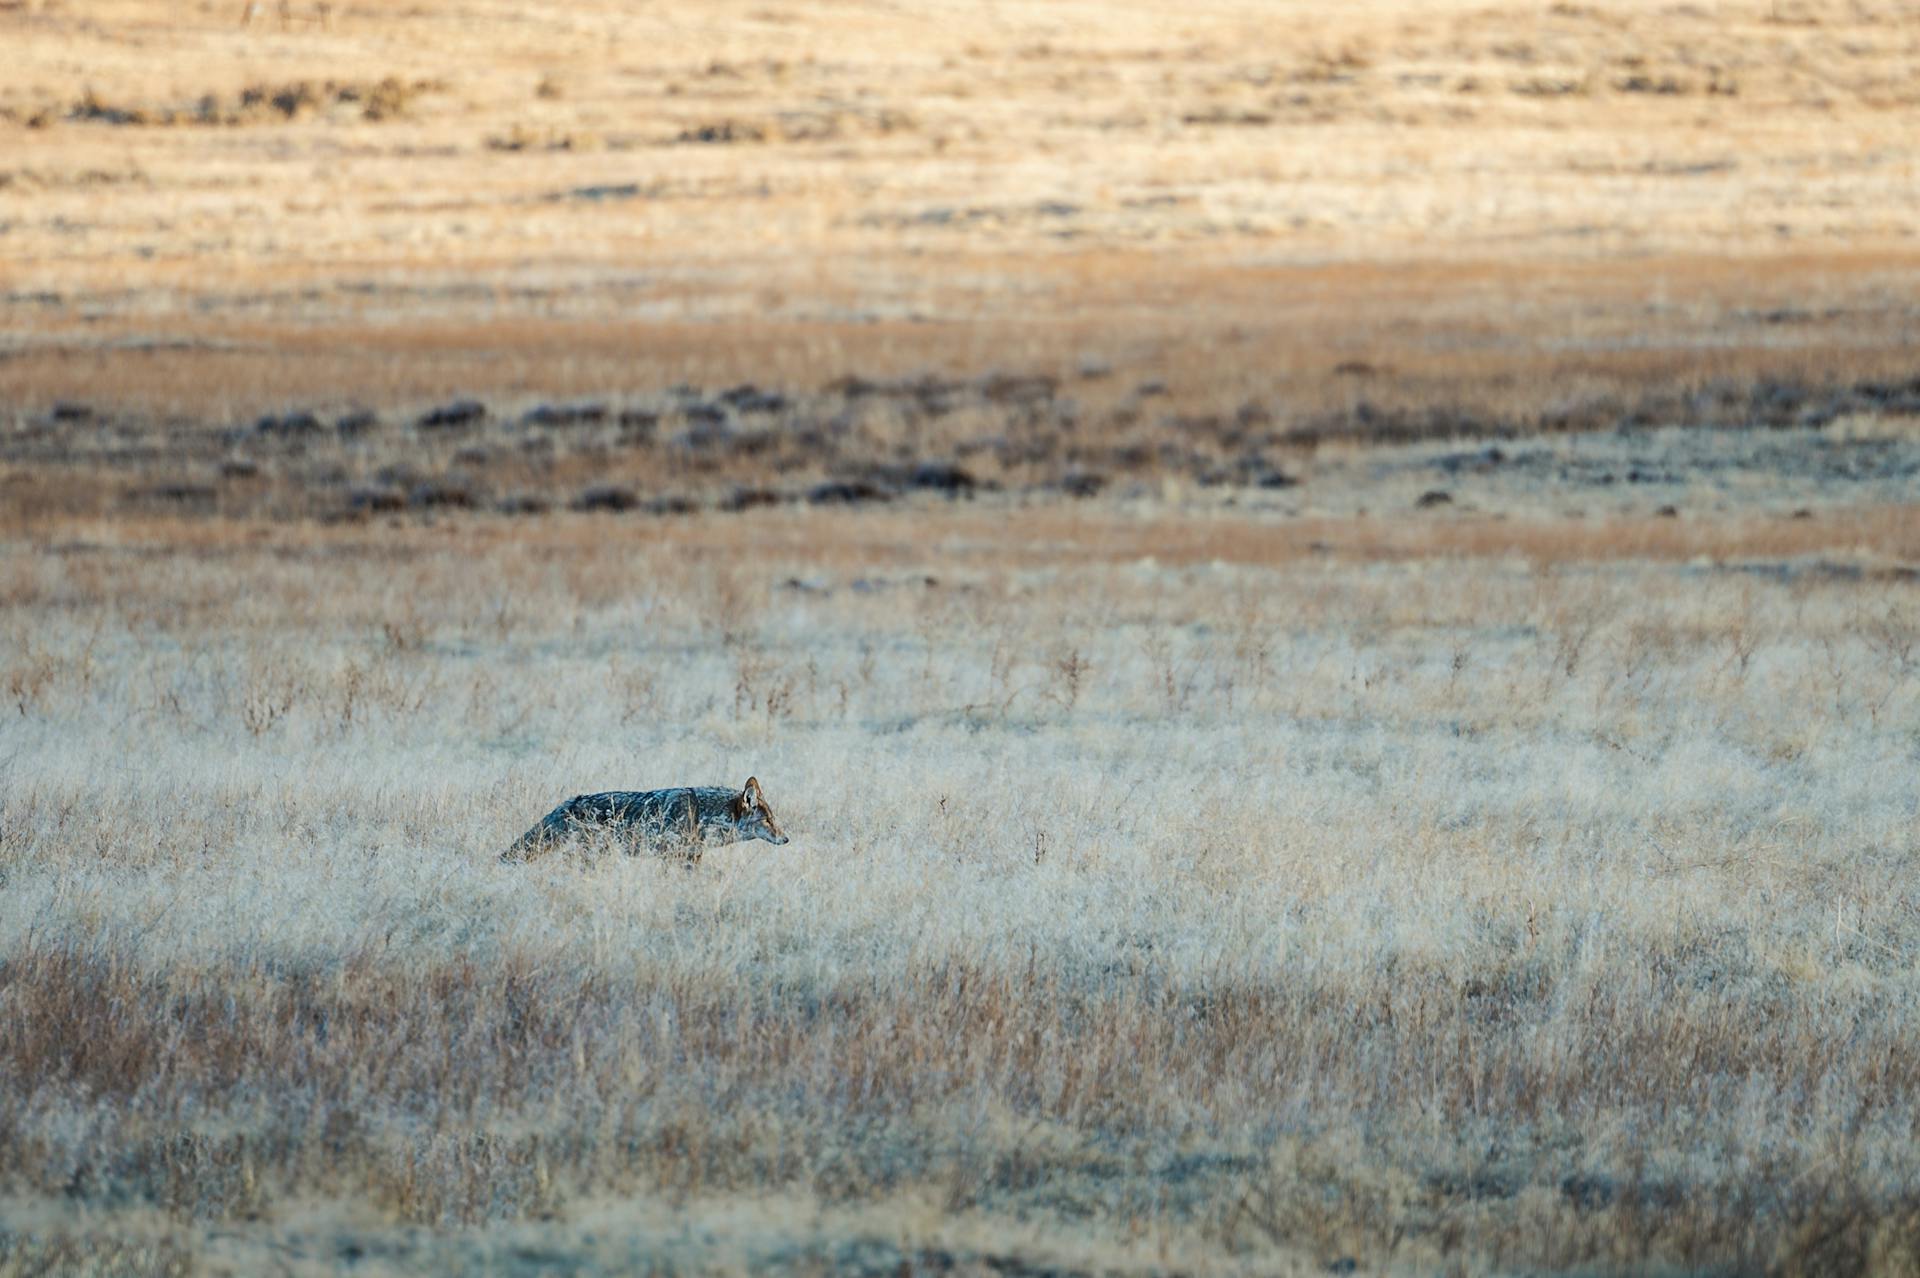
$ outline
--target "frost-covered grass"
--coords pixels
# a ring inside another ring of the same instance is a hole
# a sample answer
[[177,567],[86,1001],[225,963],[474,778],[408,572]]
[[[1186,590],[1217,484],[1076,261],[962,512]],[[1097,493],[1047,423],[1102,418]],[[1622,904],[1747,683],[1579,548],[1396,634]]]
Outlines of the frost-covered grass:
[[[1141,558],[1139,544],[1196,545],[1191,527],[1007,510],[986,521],[816,514],[682,522],[577,520],[338,531],[194,524],[69,529],[0,551],[0,1264],[330,1263],[371,1251],[403,1265],[790,1268],[1313,1269],[1351,1256],[1364,1268],[1904,1268],[1920,1246],[1916,761],[1920,761],[1920,597],[1885,566],[1913,525],[1880,513],[1858,580],[1842,520],[1824,557],[1735,573],[1684,555],[1568,558],[1553,526],[1487,521],[1471,554],[1258,553]],[[553,802],[583,790],[740,782],[753,773],[794,842],[721,850],[693,871],[593,851],[512,867],[494,857]]]

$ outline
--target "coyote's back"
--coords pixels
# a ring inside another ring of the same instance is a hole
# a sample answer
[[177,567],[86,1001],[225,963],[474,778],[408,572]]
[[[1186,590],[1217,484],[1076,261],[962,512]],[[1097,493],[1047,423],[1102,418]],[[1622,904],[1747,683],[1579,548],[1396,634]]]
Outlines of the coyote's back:
[[643,791],[618,791],[576,796],[555,807],[502,854],[501,861],[527,861],[569,838],[595,831],[605,831],[626,845],[629,855],[642,851],[681,856],[696,863],[706,848],[757,838],[779,845],[789,842],[778,826],[757,781],[751,776],[739,792],[727,787],[680,787]]

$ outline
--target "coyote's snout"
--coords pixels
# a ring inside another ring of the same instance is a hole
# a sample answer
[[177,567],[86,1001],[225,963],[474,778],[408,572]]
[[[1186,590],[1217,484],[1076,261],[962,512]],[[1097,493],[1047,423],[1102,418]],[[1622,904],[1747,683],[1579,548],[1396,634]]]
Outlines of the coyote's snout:
[[755,778],[750,777],[739,792],[726,787],[682,787],[639,792],[610,792],[577,796],[557,806],[501,855],[501,861],[526,861],[574,835],[602,829],[624,843],[629,854],[646,851],[679,856],[696,863],[706,848],[759,838],[781,846],[789,841],[778,826]]

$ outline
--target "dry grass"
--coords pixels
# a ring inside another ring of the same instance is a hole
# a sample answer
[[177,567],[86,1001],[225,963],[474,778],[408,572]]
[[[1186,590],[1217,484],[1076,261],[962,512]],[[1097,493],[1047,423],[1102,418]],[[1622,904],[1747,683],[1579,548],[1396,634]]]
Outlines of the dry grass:
[[[781,512],[622,524],[576,517],[371,530],[127,519],[16,530],[0,562],[6,782],[0,821],[0,1149],[10,1265],[257,1267],[268,1255],[319,1268],[367,1255],[393,1266],[1158,1270],[1651,1268],[1906,1272],[1919,1239],[1910,1042],[1915,1029],[1914,586],[1826,569],[1920,555],[1911,513],[1648,521],[1329,518],[1298,528],[1251,518],[1046,507],[925,516]],[[493,855],[552,800],[586,788],[737,779],[757,771],[796,842],[713,854],[697,873],[614,856],[502,868]]]
[[[1790,526],[1757,533],[1754,521],[1838,515],[1877,526],[1861,545],[1898,555],[1900,518],[1920,469],[1920,380],[1834,384],[1764,382],[1675,389],[1658,400],[1514,421],[1442,409],[1390,411],[1367,406],[1291,423],[1255,400],[1228,414],[1185,414],[1160,408],[1164,397],[1137,393],[1100,407],[1098,382],[997,378],[844,386],[792,398],[748,386],[722,392],[687,389],[563,403],[459,401],[409,419],[363,410],[270,414],[240,425],[156,420],[69,405],[0,422],[0,520],[20,530],[85,517],[134,520],[156,512],[337,521],[433,519],[452,511],[486,511],[521,519],[553,510],[601,511],[625,517],[807,505],[905,505],[924,514],[929,496],[961,511],[978,501],[990,511],[1068,496],[1256,516],[1251,540],[1264,546],[1274,517],[1292,520],[1281,541],[1328,550],[1358,540],[1367,554],[1498,543],[1510,535],[1475,523],[1520,518],[1579,555],[1713,553],[1726,545],[1725,521],[1738,517],[1737,541],[1792,545],[1809,539]],[[1314,525],[1311,520],[1432,509],[1436,527]],[[1713,516],[1708,525],[1666,525],[1648,516]],[[1243,525],[1229,524],[1211,539],[1239,540]]]
[[[1911,1273],[1920,1267],[1915,731],[1920,705],[1913,194],[1920,102],[1913,5],[1770,0],[1728,5],[1083,0],[350,4],[0,2],[0,1272],[1536,1272]],[[594,848],[509,868],[495,854],[560,797],[601,788],[739,781],[758,774],[794,843],[717,851],[695,873]],[[626,515],[569,514],[595,487],[631,495]]]
[[1229,412],[1251,397],[1309,411],[1366,400],[1521,415],[1692,378],[1911,373],[1916,64],[1904,7],[1830,3],[1526,5],[1151,3],[807,4],[426,3],[335,7],[329,23],[238,22],[239,4],[115,0],[0,7],[9,70],[0,84],[0,220],[6,224],[8,329],[0,395],[28,407],[72,397],[216,419],[353,395],[384,408],[461,394],[569,395],[748,380],[808,392],[839,375],[1075,371],[1087,363],[1166,382],[1178,412]]

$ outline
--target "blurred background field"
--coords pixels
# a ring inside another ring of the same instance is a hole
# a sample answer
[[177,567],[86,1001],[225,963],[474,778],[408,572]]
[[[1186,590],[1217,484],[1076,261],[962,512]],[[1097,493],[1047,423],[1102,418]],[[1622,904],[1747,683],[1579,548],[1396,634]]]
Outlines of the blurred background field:
[[5,337],[0,386],[20,406],[73,397],[219,417],[352,398],[374,408],[457,394],[595,394],[681,382],[813,390],[839,376],[1070,374],[1089,364],[1164,383],[1181,411],[1221,411],[1258,397],[1314,408],[1355,399],[1535,409],[1676,377],[1879,374],[1912,343],[1919,64],[1911,5],[1842,3],[1532,5],[1075,2],[564,4],[258,5],[112,0],[22,0],[0,8]]

